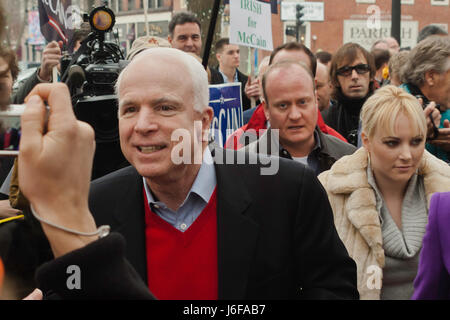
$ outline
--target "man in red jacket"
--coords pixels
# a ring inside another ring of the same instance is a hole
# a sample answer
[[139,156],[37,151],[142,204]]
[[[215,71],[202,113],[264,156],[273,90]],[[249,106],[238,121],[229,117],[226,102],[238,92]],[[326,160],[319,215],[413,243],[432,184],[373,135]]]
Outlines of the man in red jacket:
[[[271,53],[269,64],[270,65],[283,60],[293,60],[305,63],[315,77],[316,73],[317,63],[316,57],[314,55],[307,47],[300,43],[294,42],[289,42],[278,47]],[[249,141],[242,141],[243,133],[251,129],[255,131],[257,136],[254,138],[257,138],[264,132],[267,127],[267,120],[264,113],[263,101],[257,108],[246,111],[253,113],[248,123],[234,132],[226,141],[225,148],[238,150],[249,143]],[[346,139],[333,129],[325,124],[320,113],[318,113],[317,124],[322,133],[323,133],[332,135],[347,143]]]

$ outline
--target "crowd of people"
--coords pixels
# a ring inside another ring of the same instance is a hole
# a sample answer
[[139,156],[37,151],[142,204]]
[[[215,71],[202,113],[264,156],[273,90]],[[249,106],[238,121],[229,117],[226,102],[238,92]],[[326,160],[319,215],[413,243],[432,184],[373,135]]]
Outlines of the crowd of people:
[[[10,98],[16,61],[7,64],[0,50],[0,70],[5,69],[6,79],[0,79],[3,106],[10,100],[27,105],[21,123],[20,154],[0,191],[0,287],[4,270],[2,296],[9,299],[160,299],[167,300],[266,299],[450,299],[450,241],[447,230],[450,226],[450,36],[436,25],[422,29],[416,46],[409,51],[402,50],[394,38],[380,39],[369,51],[356,43],[347,43],[332,53],[322,51],[315,53],[299,42],[283,43],[260,62],[256,78],[242,74],[239,47],[223,37],[214,44],[218,65],[204,68],[198,60],[202,49],[201,24],[194,14],[182,11],[171,19],[168,39],[150,36],[136,38],[127,57],[129,62],[116,80],[120,147],[130,165],[90,182],[95,147],[94,129],[75,118],[67,85],[51,82],[51,69],[59,64],[61,49],[55,41],[46,46],[41,68]],[[208,137],[214,113],[209,104],[209,84],[241,82],[244,125],[228,137],[224,149]],[[78,285],[68,285],[74,265],[81,271]]]

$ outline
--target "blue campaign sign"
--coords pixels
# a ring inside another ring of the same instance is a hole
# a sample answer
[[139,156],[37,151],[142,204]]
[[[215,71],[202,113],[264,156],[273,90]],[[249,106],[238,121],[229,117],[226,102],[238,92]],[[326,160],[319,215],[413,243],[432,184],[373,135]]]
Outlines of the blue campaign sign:
[[241,92],[241,82],[229,83],[209,86],[210,98],[209,104],[214,110],[214,117],[211,126],[211,137],[216,140],[216,142],[223,146],[228,136],[243,125],[243,114]]

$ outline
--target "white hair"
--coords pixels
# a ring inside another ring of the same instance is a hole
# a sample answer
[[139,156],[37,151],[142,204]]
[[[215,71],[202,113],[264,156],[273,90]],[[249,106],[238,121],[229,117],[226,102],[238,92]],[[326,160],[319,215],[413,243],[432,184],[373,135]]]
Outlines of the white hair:
[[[131,66],[137,63],[143,63],[159,57],[165,57],[169,58],[169,63],[180,62],[185,68],[190,75],[189,79],[183,79],[192,85],[194,101],[194,110],[201,112],[208,106],[209,98],[208,78],[207,73],[201,63],[192,56],[178,49],[173,48],[157,47],[155,48],[150,48],[143,51],[130,62],[120,73],[115,86],[115,93],[119,99],[120,85],[124,76],[128,71]],[[153,73],[148,76],[155,76]],[[174,77],[178,76],[174,73]]]

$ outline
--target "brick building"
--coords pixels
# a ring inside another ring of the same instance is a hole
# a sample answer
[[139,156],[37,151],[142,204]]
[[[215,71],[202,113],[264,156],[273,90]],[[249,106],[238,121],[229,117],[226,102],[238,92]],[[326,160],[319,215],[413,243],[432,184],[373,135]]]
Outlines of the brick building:
[[[324,2],[324,21],[306,23],[304,43],[314,51],[323,50],[332,52],[347,42],[358,42],[368,49],[378,39],[390,36],[391,20],[391,10],[392,0],[309,0],[309,2]],[[416,43],[418,32],[425,26],[429,24],[438,24],[447,30],[450,19],[450,11],[449,0],[401,0],[401,47],[413,47]],[[285,30],[288,25],[294,25],[295,21],[283,21],[279,30],[273,29],[274,44],[280,44],[291,39],[285,35]],[[379,14],[380,22],[378,26],[372,28],[374,19]],[[304,1],[292,0],[299,3]]]
[[[121,46],[126,52],[130,48],[132,41],[136,38],[145,35],[146,31],[144,11],[144,0],[109,0],[109,6],[116,14],[116,22],[115,29],[118,30]],[[169,0],[148,0],[149,8],[147,12],[148,14],[149,34],[166,38],[168,34],[168,25],[172,16],[173,6],[173,1]],[[178,3],[180,1],[174,1]]]
[[[323,21],[305,22],[302,28],[301,39],[314,53],[321,50],[334,52],[346,42],[356,42],[369,49],[376,40],[390,36],[391,28],[391,10],[392,0],[311,0],[307,1],[323,3]],[[415,46],[418,33],[423,27],[429,24],[437,24],[449,31],[450,9],[449,0],[401,0],[401,47],[411,47]],[[272,15],[272,31],[274,48],[289,41],[295,41],[295,36],[285,34],[289,28],[294,28],[295,20],[281,20],[283,2],[300,3],[306,1],[300,0],[281,0],[278,5],[278,15]],[[241,66],[245,71],[248,64],[246,60],[241,59]],[[260,52],[260,56],[266,56],[271,52]],[[246,57],[247,50],[243,47],[243,56]],[[378,15],[379,24],[373,23]]]
[[[344,43],[350,41],[357,42],[368,48],[378,39],[390,35],[391,7],[392,0],[311,0],[307,2],[318,2],[323,3],[323,21],[305,22],[302,31],[302,40],[314,52],[321,50],[333,52]],[[448,30],[450,21],[450,9],[449,0],[401,0],[401,27],[402,47],[411,47],[415,45],[418,32],[426,25],[433,23],[441,25],[444,29]],[[116,14],[116,23],[115,27],[118,31],[120,43],[125,52],[130,48],[132,42],[135,38],[146,34],[146,31],[143,0],[108,0],[108,5]],[[182,10],[186,10],[186,0],[148,0],[149,6],[148,12],[149,34],[166,38],[168,34],[168,25],[173,13]],[[300,3],[304,0],[278,0],[278,14],[271,16],[273,40],[274,47],[296,39],[286,34],[286,29],[295,25],[293,20],[281,20],[283,3]],[[248,48],[241,46],[241,64],[240,68],[244,73],[247,69]],[[229,36],[229,18],[226,7],[222,22],[222,36]],[[102,1],[98,0],[71,0],[78,5],[87,12],[85,3],[100,5]],[[368,26],[368,21],[372,19],[378,13],[380,25],[375,28]],[[259,51],[260,58],[271,52]],[[209,1],[213,7],[213,0],[189,0],[193,1]],[[36,56],[37,61],[40,56]]]

